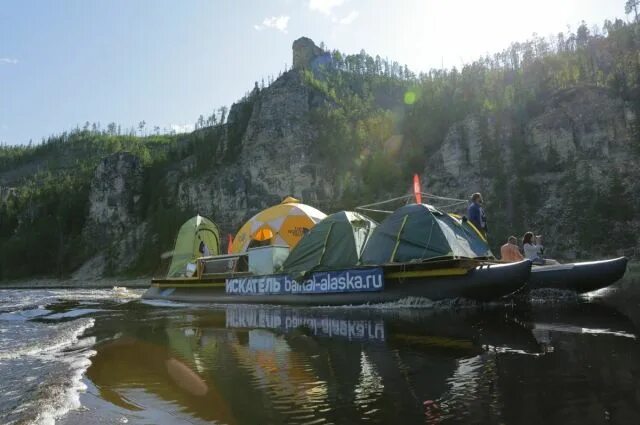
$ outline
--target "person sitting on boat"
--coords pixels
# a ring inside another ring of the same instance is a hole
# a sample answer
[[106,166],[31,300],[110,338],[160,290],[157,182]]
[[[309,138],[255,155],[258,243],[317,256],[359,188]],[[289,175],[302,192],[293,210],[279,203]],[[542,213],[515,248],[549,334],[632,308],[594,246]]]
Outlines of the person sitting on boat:
[[200,241],[199,250],[200,253],[202,257],[207,257],[211,255],[210,252],[210,251],[207,245],[204,241]]
[[510,236],[505,244],[501,246],[501,257],[502,261],[507,262],[516,262],[520,261],[524,259],[523,255],[521,254],[517,245],[517,238],[514,236]]
[[474,193],[471,197],[471,202],[468,208],[468,218],[479,231],[486,237],[487,233],[487,224],[485,212],[482,206],[483,201],[482,197],[480,193]]
[[555,260],[543,258],[543,253],[544,249],[542,245],[539,245],[534,242],[538,241],[542,241],[542,235],[537,236],[534,241],[534,234],[531,232],[526,232],[523,238],[523,245],[524,257],[532,261],[533,265],[546,265],[559,264]]
[[539,256],[545,260],[545,264],[548,265],[555,264],[559,264],[559,262],[555,260],[546,258],[544,258],[544,252],[545,252],[543,244],[543,236],[538,234],[535,238],[536,244],[539,250]]

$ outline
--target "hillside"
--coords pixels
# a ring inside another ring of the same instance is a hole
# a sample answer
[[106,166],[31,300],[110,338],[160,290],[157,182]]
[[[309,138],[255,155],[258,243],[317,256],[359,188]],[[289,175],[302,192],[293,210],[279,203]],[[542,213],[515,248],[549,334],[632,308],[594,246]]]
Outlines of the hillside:
[[592,34],[584,24],[573,34],[560,34],[553,40],[537,39],[513,44],[506,50],[458,69],[436,70],[416,75],[406,67],[365,53],[346,55],[338,51],[324,52],[304,37],[293,43],[293,67],[265,88],[258,86],[230,108],[227,119],[209,120],[191,134],[146,136],[124,135],[112,124],[105,130],[88,126],[48,138],[39,146],[0,148],[0,279],[34,276],[85,276],[163,273],[162,254],[170,250],[179,224],[196,213],[209,216],[227,233],[234,233],[249,216],[291,194],[327,213],[407,193],[411,175],[418,172],[428,192],[463,198],[478,190],[485,196],[492,245],[497,246],[510,234],[521,235],[529,229],[545,234],[550,255],[563,259],[586,258],[636,252],[638,246],[640,199],[640,171],[637,166],[640,155],[640,26],[618,20],[605,23],[602,34]]

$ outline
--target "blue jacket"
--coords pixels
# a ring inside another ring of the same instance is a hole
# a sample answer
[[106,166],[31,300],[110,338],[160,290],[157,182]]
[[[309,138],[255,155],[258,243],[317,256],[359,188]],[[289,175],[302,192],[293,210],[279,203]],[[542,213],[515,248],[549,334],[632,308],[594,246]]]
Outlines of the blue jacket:
[[484,211],[480,205],[472,202],[468,208],[468,218],[479,230],[486,231],[487,229],[486,223],[486,219]]

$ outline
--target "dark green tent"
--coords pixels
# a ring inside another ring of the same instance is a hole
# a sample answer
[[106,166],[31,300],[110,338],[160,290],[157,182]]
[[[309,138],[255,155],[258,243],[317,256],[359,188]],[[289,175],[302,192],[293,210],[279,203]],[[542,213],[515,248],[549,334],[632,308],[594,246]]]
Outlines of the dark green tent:
[[397,262],[407,262],[417,260],[451,256],[460,257],[489,257],[493,256],[487,244],[473,228],[459,218],[439,211],[430,205],[422,204],[410,204],[397,210],[383,221],[372,233],[361,256],[361,264],[381,264]]
[[375,222],[363,215],[355,212],[343,211],[326,217],[312,228],[300,241],[294,248],[283,265],[283,270],[294,277],[300,277],[312,271],[325,270],[332,270],[351,267],[357,265],[360,255],[368,237],[376,226]]

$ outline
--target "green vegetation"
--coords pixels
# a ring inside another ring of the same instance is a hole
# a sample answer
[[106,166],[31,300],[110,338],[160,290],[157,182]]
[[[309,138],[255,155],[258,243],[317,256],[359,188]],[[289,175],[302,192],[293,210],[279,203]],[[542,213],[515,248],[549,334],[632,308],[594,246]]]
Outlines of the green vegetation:
[[[133,130],[123,135],[115,124],[110,124],[106,130],[100,130],[99,125],[86,123],[83,128],[49,137],[39,145],[0,147],[0,189],[9,186],[6,193],[0,193],[0,279],[12,279],[38,275],[66,277],[97,252],[107,253],[107,272],[118,269],[111,261],[110,246],[97,246],[95,240],[83,233],[89,210],[89,197],[91,181],[98,163],[108,155],[118,152],[128,152],[139,158],[143,167],[143,181],[136,221],[147,223],[147,233],[138,257],[129,272],[134,274],[155,272],[160,267],[159,258],[173,245],[176,229],[194,212],[181,210],[167,179],[168,172],[177,170],[180,162],[190,157],[195,158],[193,166],[187,167],[186,176],[198,176],[210,171],[214,163],[236,160],[239,154],[242,135],[246,129],[256,97],[259,92],[258,88],[240,101],[226,123],[227,108],[222,108],[196,126],[197,130],[189,134],[157,134],[140,137]],[[226,132],[228,145],[224,159],[217,156]],[[143,121],[138,127],[141,132],[144,127]]]
[[102,158],[114,152],[127,151],[137,155],[149,168],[157,161],[166,157],[167,151],[178,144],[175,136],[160,136],[138,137],[130,135],[119,135],[86,128],[50,137],[38,146],[0,148],[0,181],[9,180],[14,188],[0,205],[0,278],[6,279],[37,275],[66,276],[80,265],[95,248],[82,238],[82,232],[88,212],[90,183],[96,166]]

